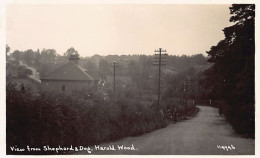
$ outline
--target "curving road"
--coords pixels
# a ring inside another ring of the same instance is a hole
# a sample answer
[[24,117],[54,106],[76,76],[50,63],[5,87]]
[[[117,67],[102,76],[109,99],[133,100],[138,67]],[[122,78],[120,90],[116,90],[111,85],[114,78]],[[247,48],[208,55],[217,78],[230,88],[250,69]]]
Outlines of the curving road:
[[[225,121],[224,117],[220,117],[218,113],[218,109],[210,107],[204,106],[198,106],[200,110],[197,115],[193,118],[176,124],[172,124],[162,129],[136,137],[129,137],[118,141],[99,145],[99,148],[91,147],[92,151],[91,154],[99,154],[112,155],[110,154],[131,155],[230,155],[254,155],[255,151],[255,140],[253,139],[242,138],[241,136],[235,134],[231,126]],[[118,145],[120,146],[122,145],[131,147],[133,148],[126,148],[123,150],[119,150]],[[90,154],[83,150],[82,152],[78,152],[75,154]],[[115,150],[106,150],[109,146],[113,148],[113,145]]]

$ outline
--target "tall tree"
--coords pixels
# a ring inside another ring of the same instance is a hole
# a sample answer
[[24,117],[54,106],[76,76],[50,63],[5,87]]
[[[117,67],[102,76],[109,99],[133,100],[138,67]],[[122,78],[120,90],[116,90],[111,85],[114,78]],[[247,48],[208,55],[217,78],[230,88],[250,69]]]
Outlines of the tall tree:
[[6,57],[10,51],[10,48],[7,44],[6,47]]
[[34,55],[35,55],[33,50],[31,49],[26,50],[23,54],[23,59],[26,64],[30,66],[34,64],[34,57],[35,59]]
[[225,28],[223,31],[225,35],[225,39],[219,42],[217,46],[213,46],[210,51],[207,52],[209,57],[209,62],[214,63],[212,67],[205,72],[204,86],[208,89],[210,89],[209,93],[209,97],[227,102],[226,115],[228,119],[233,125],[238,132],[243,133],[254,134],[254,109],[255,97],[254,68],[255,46],[255,4],[233,4],[230,8],[231,17],[230,20],[235,25]]
[[39,67],[40,66],[40,62],[41,56],[39,49],[37,49],[37,51],[35,53],[35,61],[34,62],[36,67]]
[[54,63],[55,59],[57,55],[57,54],[56,50],[52,49],[43,49],[41,52],[40,59],[40,63],[42,64],[47,63],[45,64],[50,64]]

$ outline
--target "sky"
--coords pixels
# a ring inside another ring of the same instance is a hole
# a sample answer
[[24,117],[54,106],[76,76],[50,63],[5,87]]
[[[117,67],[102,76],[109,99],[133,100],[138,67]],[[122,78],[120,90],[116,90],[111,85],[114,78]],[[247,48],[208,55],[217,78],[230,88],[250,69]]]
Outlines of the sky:
[[173,55],[184,55],[202,54],[206,55],[206,51],[210,50],[211,46],[217,45],[220,40],[224,39],[223,29],[232,24],[228,21],[230,17],[228,4],[147,4],[40,4],[8,4],[6,10],[6,40],[12,51],[19,50],[23,51],[29,49],[35,50],[44,48],[49,49],[55,49],[58,54],[62,54],[72,46],[84,57],[96,54],[102,55],[115,54],[121,55],[136,54],[143,54],[150,55],[154,54],[154,50],[160,48],[166,49],[168,54]]

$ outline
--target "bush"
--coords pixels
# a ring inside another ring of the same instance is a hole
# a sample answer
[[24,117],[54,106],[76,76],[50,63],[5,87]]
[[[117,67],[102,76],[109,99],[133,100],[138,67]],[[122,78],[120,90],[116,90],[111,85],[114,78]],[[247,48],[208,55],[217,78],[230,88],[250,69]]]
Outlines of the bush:
[[188,103],[190,102],[189,101],[173,98],[168,98],[163,101],[161,107],[163,111],[164,118],[171,122],[175,122],[187,116],[192,116],[193,114],[192,115],[193,111],[197,108],[193,105]]
[[[136,100],[120,100],[116,101],[110,100],[102,100],[94,98],[90,99],[86,97],[81,97],[76,95],[72,97],[60,95],[53,95],[44,94],[37,98],[33,98],[27,90],[21,91],[17,91],[14,85],[10,84],[7,87],[7,117],[6,115],[7,123],[7,154],[17,154],[18,152],[11,153],[10,146],[26,147],[28,145],[35,147],[40,147],[47,145],[54,147],[61,146],[77,146],[81,145],[86,146],[101,143],[101,142],[115,140],[127,136],[134,136],[160,128],[165,127],[167,124],[161,117],[160,113],[154,108],[149,108],[142,105]],[[30,152],[21,154],[44,154],[39,152],[35,153]],[[46,154],[56,154],[54,153],[43,153]]]
[[245,136],[248,137],[254,138],[255,136],[255,116],[254,105],[246,104],[238,105],[240,104],[233,105],[233,106],[229,104],[223,104],[224,106],[224,114],[227,119],[230,123],[236,132]]
[[228,122],[232,125],[233,129],[237,132],[236,133],[246,136],[244,137],[249,137],[254,138],[255,136],[255,117],[254,104],[238,104],[240,103],[234,104],[228,103],[224,101],[217,100],[213,100],[211,106],[217,108],[221,107],[223,111],[223,113]]

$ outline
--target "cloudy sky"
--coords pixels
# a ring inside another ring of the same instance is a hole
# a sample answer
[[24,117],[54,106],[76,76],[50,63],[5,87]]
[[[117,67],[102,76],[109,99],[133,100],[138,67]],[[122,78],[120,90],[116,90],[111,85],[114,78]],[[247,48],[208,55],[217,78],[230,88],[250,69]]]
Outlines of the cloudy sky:
[[176,55],[180,55],[184,54],[189,55],[201,53],[206,55],[206,51],[210,50],[211,46],[215,45],[224,38],[223,29],[230,25],[229,20],[230,16],[229,11],[229,5],[225,4],[212,5],[198,4],[194,5],[190,4],[183,5],[169,4],[165,5],[161,4],[69,4],[44,4],[39,5],[33,4],[18,4],[20,5],[8,4],[6,10],[6,36],[7,44],[11,47],[11,51],[18,50],[51,48],[57,50],[57,53],[62,54],[69,48],[73,47],[79,52],[81,56],[91,56],[95,54],[105,55],[112,54],[116,54],[120,55],[125,54],[154,54],[154,50],[160,48],[166,49],[168,54]]

